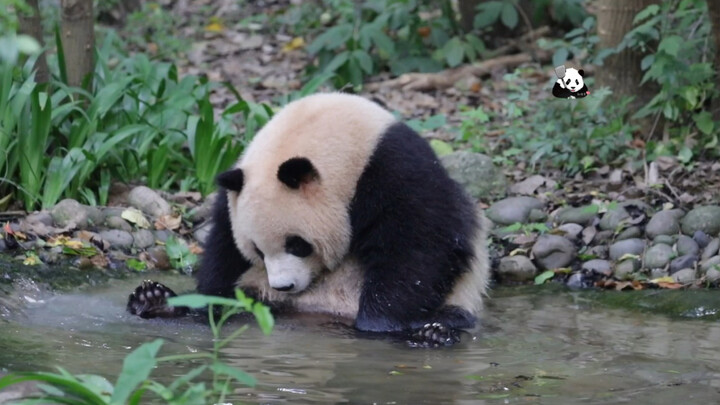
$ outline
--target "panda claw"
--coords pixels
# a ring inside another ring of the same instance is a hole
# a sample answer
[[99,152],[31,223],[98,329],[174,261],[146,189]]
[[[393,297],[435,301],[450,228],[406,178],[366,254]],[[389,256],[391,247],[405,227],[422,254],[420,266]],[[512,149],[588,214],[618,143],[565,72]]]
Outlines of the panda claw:
[[187,308],[181,307],[172,307],[167,304],[167,299],[176,296],[175,292],[163,284],[149,280],[145,280],[128,296],[127,311],[131,314],[146,319],[158,317],[176,317],[181,316],[187,313]]
[[438,322],[425,324],[423,327],[413,331],[407,343],[410,347],[419,348],[435,348],[445,346],[450,346],[460,341],[459,336],[455,330],[446,327],[442,324]]

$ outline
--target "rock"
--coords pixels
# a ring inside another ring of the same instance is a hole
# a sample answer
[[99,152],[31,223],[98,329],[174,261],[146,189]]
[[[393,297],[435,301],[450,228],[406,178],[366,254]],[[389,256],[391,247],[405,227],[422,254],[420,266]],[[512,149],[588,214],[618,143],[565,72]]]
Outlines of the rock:
[[626,280],[632,278],[632,274],[639,270],[640,266],[640,261],[636,259],[627,259],[617,263],[613,272],[614,277],[620,280]]
[[528,215],[528,222],[533,223],[537,223],[544,222],[547,220],[548,216],[542,209],[538,209],[534,208],[532,209],[531,209]]
[[700,264],[700,268],[702,272],[706,272],[713,268],[718,268],[716,269],[720,270],[720,256],[714,256],[705,260]]
[[153,232],[155,240],[159,241],[160,242],[165,243],[168,238],[169,237],[174,235],[173,231],[167,230],[155,230]]
[[711,237],[706,234],[705,232],[699,230],[695,232],[694,232],[692,238],[697,242],[700,247],[701,248],[705,248],[711,241]]
[[517,256],[504,257],[501,259],[498,268],[498,275],[502,281],[524,282],[533,280],[537,273],[537,270],[535,266],[529,258],[521,255],[515,255]]
[[597,244],[601,244],[609,242],[612,238],[614,233],[615,232],[607,230],[609,231],[601,231],[597,232],[593,240],[593,243]]
[[633,238],[615,242],[609,248],[609,256],[611,260],[617,260],[626,254],[641,255],[645,248],[645,241],[637,238]]
[[100,208],[93,206],[84,206],[88,216],[88,225],[99,226],[104,222],[105,217],[103,212]]
[[594,205],[586,205],[588,206],[574,207],[565,207],[558,210],[555,216],[555,222],[560,224],[569,223],[574,223],[586,226],[590,225],[596,217],[598,211],[598,207]]
[[669,273],[671,275],[678,271],[682,269],[689,268],[694,268],[695,263],[697,260],[697,256],[693,255],[684,255],[674,259],[670,262]]
[[610,210],[605,213],[601,219],[599,223],[599,229],[604,230],[615,231],[618,227],[620,225],[621,221],[630,217],[629,213],[625,209],[621,207],[617,207],[616,209]]
[[717,236],[720,231],[720,206],[712,205],[708,206],[699,206],[693,209],[682,219],[681,224],[682,231],[687,235],[692,235],[697,231],[702,231],[707,234]]
[[580,272],[575,272],[570,276],[566,282],[567,287],[574,289],[579,289],[586,288],[591,286],[591,281],[587,280],[585,276]]
[[645,267],[650,269],[659,268],[663,268],[670,262],[674,255],[673,247],[665,244],[656,244],[646,250],[644,257],[644,263]]
[[522,181],[518,183],[514,184],[509,187],[510,192],[514,194],[523,195],[534,195],[537,189],[545,184],[547,179],[543,176],[539,175],[533,175]]
[[147,250],[146,255],[147,253],[146,259],[157,269],[166,270],[171,268],[171,263],[164,246],[156,246]]
[[447,170],[450,177],[462,185],[470,195],[476,198],[493,199],[505,196],[507,185],[507,181],[502,171],[495,167],[491,157],[482,154],[463,151],[458,151],[442,156],[440,160]]
[[532,209],[540,209],[545,205],[539,200],[532,197],[520,196],[522,197],[512,197],[501,200],[494,203],[485,212],[487,217],[497,224],[504,225],[511,225],[515,223],[526,223],[529,214]]
[[611,172],[609,177],[608,180],[608,185],[609,189],[614,190],[618,190],[621,188],[623,181],[623,173],[622,169],[616,169]]
[[133,243],[133,236],[128,232],[120,230],[112,229],[114,230],[106,230],[99,232],[99,236],[104,240],[110,243],[111,247],[116,248],[129,248]]
[[87,207],[72,199],[64,199],[54,206],[51,211],[51,215],[54,222],[57,227],[62,228],[74,223],[80,229],[88,227],[89,211]]
[[655,279],[665,277],[669,276],[668,275],[668,271],[663,268],[655,268],[650,270],[650,277],[651,279]]
[[680,219],[683,213],[682,210],[675,209],[673,210],[666,210],[658,212],[650,219],[645,228],[646,236],[651,239],[656,237],[659,235],[671,235],[679,233],[680,229]]
[[676,247],[679,255],[690,255],[697,256],[701,250],[698,245],[691,237],[684,235],[680,235],[678,238]]
[[576,249],[574,244],[567,239],[561,236],[544,234],[540,236],[531,250],[537,264],[543,269],[554,269],[566,267],[573,261],[576,256]]
[[691,283],[696,280],[696,271],[691,268],[685,268],[671,274],[671,276],[675,282],[682,284],[686,284]]
[[144,186],[139,186],[132,189],[128,196],[128,201],[130,205],[143,211],[144,213],[153,217],[158,217],[164,215],[169,215],[172,211],[169,203],[162,198],[156,191]]
[[145,229],[142,229],[132,233],[133,241],[133,247],[140,249],[145,249],[154,245],[155,239],[153,232]]
[[720,280],[720,271],[716,269],[712,268],[714,269],[709,269],[705,275],[707,281],[713,283],[714,283]]
[[587,261],[582,264],[582,269],[595,273],[604,275],[608,276],[612,274],[611,264],[608,260],[596,259],[591,260]]
[[122,230],[128,232],[132,232],[132,227],[127,221],[122,218],[118,216],[112,216],[105,219],[105,227],[112,229],[117,229]]
[[102,207],[101,210],[103,215],[106,219],[110,217],[121,217],[121,216],[123,212],[127,208],[123,207],[116,207],[112,206],[114,207]]
[[572,241],[577,240],[580,234],[583,230],[583,227],[580,225],[572,223],[567,223],[559,226],[557,229],[563,232],[565,237]]
[[631,226],[622,231],[615,239],[616,241],[622,240],[642,237],[642,233],[641,229],[637,226]]
[[193,233],[194,238],[200,245],[204,245],[206,241],[210,231],[211,227],[211,223],[209,222],[205,224],[204,224],[196,229]]
[[709,258],[717,254],[717,253],[720,248],[720,239],[716,238],[714,238],[708,242],[704,248],[701,257],[704,260]]
[[586,254],[591,255],[598,259],[607,259],[608,257],[609,250],[607,246],[603,245],[597,245],[599,246],[594,246],[587,249]]
[[673,245],[676,243],[677,239],[677,235],[657,235],[653,240],[653,244],[664,244]]
[[212,208],[217,198],[218,192],[213,192],[207,196],[200,206],[193,209],[188,213],[187,217],[191,222],[195,223],[203,221],[210,218],[212,212]]
[[53,218],[50,212],[46,211],[38,211],[40,212],[35,212],[29,215],[24,220],[32,224],[40,223],[46,226],[53,226]]

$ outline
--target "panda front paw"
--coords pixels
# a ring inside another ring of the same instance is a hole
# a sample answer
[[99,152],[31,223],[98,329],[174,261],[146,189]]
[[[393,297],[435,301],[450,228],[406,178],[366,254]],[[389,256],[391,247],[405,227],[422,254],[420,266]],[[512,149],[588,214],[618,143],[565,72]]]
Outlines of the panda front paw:
[[168,306],[167,299],[176,296],[175,292],[163,284],[150,280],[146,280],[128,296],[127,311],[142,318],[146,319],[158,317],[177,317],[185,315],[188,308]]
[[460,341],[458,333],[454,329],[446,327],[439,322],[425,324],[423,327],[413,331],[407,342],[410,347],[417,348],[434,348],[444,346],[450,346]]

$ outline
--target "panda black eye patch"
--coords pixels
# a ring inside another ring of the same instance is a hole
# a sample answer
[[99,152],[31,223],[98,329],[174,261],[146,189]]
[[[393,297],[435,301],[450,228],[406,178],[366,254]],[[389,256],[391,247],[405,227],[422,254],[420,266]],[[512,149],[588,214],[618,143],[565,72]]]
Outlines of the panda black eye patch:
[[285,251],[289,254],[299,257],[303,258],[309,256],[313,251],[312,245],[302,238],[296,235],[291,235],[286,238],[285,245]]

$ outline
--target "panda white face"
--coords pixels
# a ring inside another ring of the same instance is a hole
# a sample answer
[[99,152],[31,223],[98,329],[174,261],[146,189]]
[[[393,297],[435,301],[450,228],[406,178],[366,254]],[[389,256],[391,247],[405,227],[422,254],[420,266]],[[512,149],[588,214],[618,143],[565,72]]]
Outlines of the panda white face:
[[567,68],[566,71],[565,76],[561,79],[564,87],[572,92],[576,92],[584,87],[584,83],[583,76],[584,72],[582,70],[578,71],[577,69],[571,68]]
[[298,293],[303,291],[311,284],[313,280],[323,269],[322,262],[316,253],[311,243],[297,235],[287,235],[282,246],[270,242],[263,244],[267,246],[265,251],[253,241],[254,252],[264,264],[267,274],[269,286],[277,291],[293,293]]

